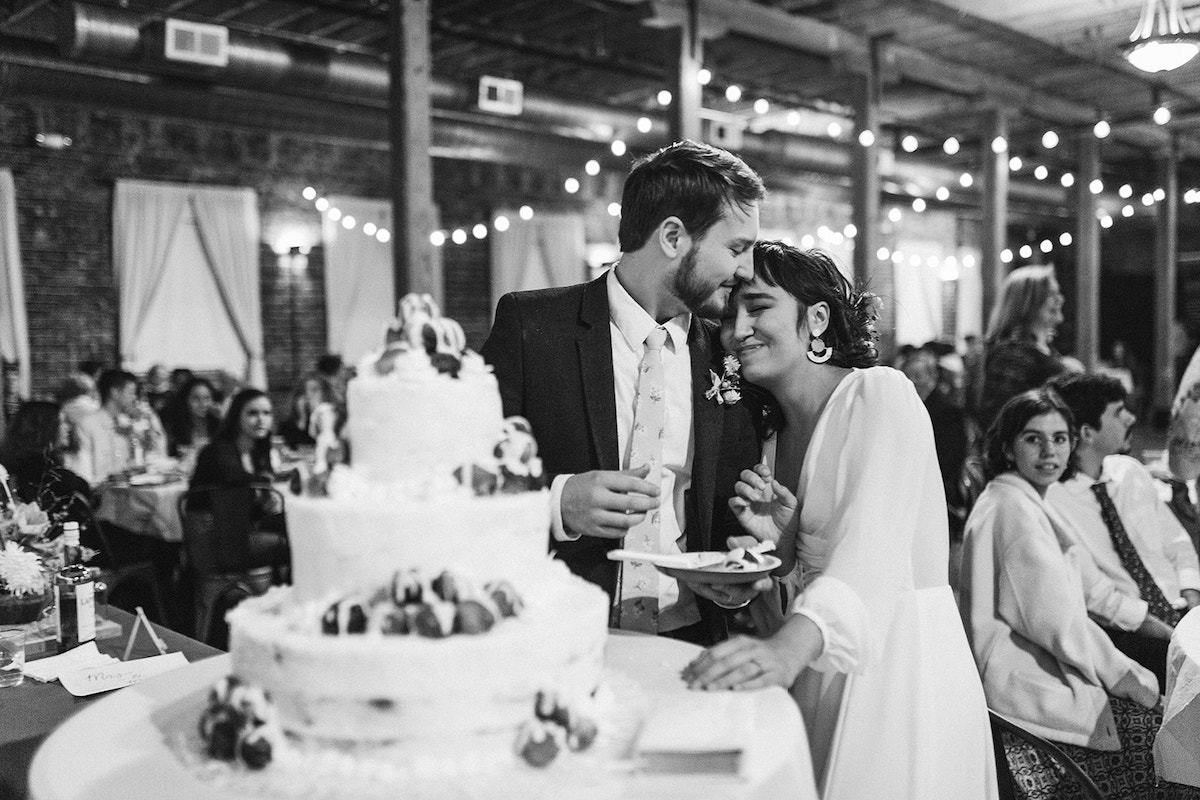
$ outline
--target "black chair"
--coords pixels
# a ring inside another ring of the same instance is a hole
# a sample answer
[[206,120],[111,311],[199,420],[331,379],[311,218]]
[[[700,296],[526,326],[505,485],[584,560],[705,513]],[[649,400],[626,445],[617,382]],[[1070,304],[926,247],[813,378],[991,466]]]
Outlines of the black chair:
[[[989,709],[996,760],[1000,800],[1104,800],[1104,796],[1091,778],[1064,752],[1055,744],[1023,728]],[[1014,773],[1013,764],[1020,765],[1020,769]]]
[[94,516],[87,522],[97,534],[109,563],[105,566],[92,568],[96,579],[106,585],[106,596],[110,602],[114,596],[124,597],[128,587],[136,591],[136,596],[150,598],[150,614],[156,622],[166,625],[170,623],[163,599],[163,594],[158,575],[159,571],[151,559],[138,559],[130,555],[127,548],[123,548],[105,524]]
[[282,509],[283,496],[271,486],[195,487],[180,497],[178,507],[184,534],[186,564],[194,585],[195,619],[194,636],[216,647],[223,643],[213,634],[218,609],[228,609],[245,597],[263,594],[273,584],[273,566],[252,566],[250,554],[250,537],[257,531],[263,505],[273,500]]

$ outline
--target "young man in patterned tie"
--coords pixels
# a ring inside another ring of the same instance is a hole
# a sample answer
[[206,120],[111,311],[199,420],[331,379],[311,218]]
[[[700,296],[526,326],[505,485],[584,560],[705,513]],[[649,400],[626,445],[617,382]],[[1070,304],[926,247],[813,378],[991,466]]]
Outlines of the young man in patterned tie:
[[1069,521],[1069,534],[1076,537],[1111,582],[1110,589],[1087,597],[1088,611],[1097,618],[1118,648],[1157,674],[1164,689],[1166,652],[1171,632],[1181,615],[1200,602],[1200,563],[1190,538],[1158,495],[1153,476],[1138,461],[1121,453],[1128,449],[1128,435],[1135,418],[1125,407],[1126,391],[1118,379],[1096,374],[1066,374],[1049,381],[1071,409],[1079,429],[1079,440],[1072,458],[1073,472],[1047,491],[1046,501]]
[[757,463],[758,447],[746,407],[714,396],[710,372],[722,375],[716,324],[735,285],[752,274],[752,246],[758,234],[762,181],[739,157],[708,145],[683,140],[635,162],[624,187],[619,235],[621,259],[591,283],[504,295],[497,305],[494,325],[482,351],[499,380],[505,414],[529,419],[551,484],[554,523],[549,547],[577,574],[603,587],[613,599],[613,624],[708,644],[724,636],[727,608],[745,605],[754,594],[746,587],[682,585],[651,570],[634,571],[607,559],[607,551],[624,546],[670,552],[725,549],[727,511],[727,502],[740,471]]

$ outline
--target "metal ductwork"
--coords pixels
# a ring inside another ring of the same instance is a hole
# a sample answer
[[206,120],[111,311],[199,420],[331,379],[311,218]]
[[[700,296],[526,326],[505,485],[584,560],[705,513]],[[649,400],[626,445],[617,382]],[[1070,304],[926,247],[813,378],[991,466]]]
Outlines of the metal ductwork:
[[74,2],[65,5],[65,15],[59,27],[59,51],[71,58],[88,61],[137,63],[161,71],[242,86],[275,89],[294,94],[324,94],[353,97],[361,101],[387,102],[389,79],[387,66],[374,57],[353,53],[337,53],[313,46],[288,43],[229,30],[229,64],[224,67],[209,67],[172,62],[164,56],[165,23],[161,20],[146,20],[145,16],[121,9]]
[[[59,34],[59,51],[71,59],[131,66],[235,86],[356,103],[386,111],[390,77],[386,63],[362,54],[331,52],[322,48],[229,31],[229,59],[226,68],[176,63],[163,57],[164,22],[122,9],[72,2],[64,4]],[[661,134],[637,134],[638,117],[651,117],[658,132],[668,125],[665,113],[618,109],[581,100],[525,91],[521,117],[513,119],[496,117],[477,111],[477,86],[433,77],[430,84],[430,102],[439,113],[438,126],[450,125],[456,133],[442,144],[461,143],[473,154],[495,151],[495,143],[487,145],[485,130],[510,129],[548,142],[548,135],[606,143],[615,135],[625,136],[630,144],[652,146],[661,141]],[[851,145],[823,138],[771,131],[746,135],[738,151],[748,159],[791,170],[841,176],[851,174]],[[900,182],[938,181],[954,187],[958,173],[941,165],[900,157],[895,159],[890,176]],[[1042,183],[1014,180],[1009,183],[1012,198],[1059,207],[1067,205],[1070,192]],[[478,134],[468,134],[469,124],[480,126]]]

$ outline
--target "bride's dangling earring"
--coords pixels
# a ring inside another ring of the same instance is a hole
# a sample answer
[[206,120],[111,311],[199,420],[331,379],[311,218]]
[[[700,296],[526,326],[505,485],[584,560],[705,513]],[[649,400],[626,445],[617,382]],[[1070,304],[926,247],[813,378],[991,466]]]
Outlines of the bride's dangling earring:
[[833,347],[827,347],[819,335],[811,337],[809,349],[805,352],[809,360],[819,364],[827,362],[833,353]]

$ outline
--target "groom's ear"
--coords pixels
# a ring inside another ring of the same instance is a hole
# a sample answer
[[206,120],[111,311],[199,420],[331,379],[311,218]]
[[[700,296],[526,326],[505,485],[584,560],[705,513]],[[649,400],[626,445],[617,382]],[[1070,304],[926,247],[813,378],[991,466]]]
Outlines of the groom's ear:
[[690,235],[679,218],[675,216],[669,216],[660,223],[656,230],[656,241],[661,251],[666,258],[671,259],[682,257],[692,245],[692,240]]

